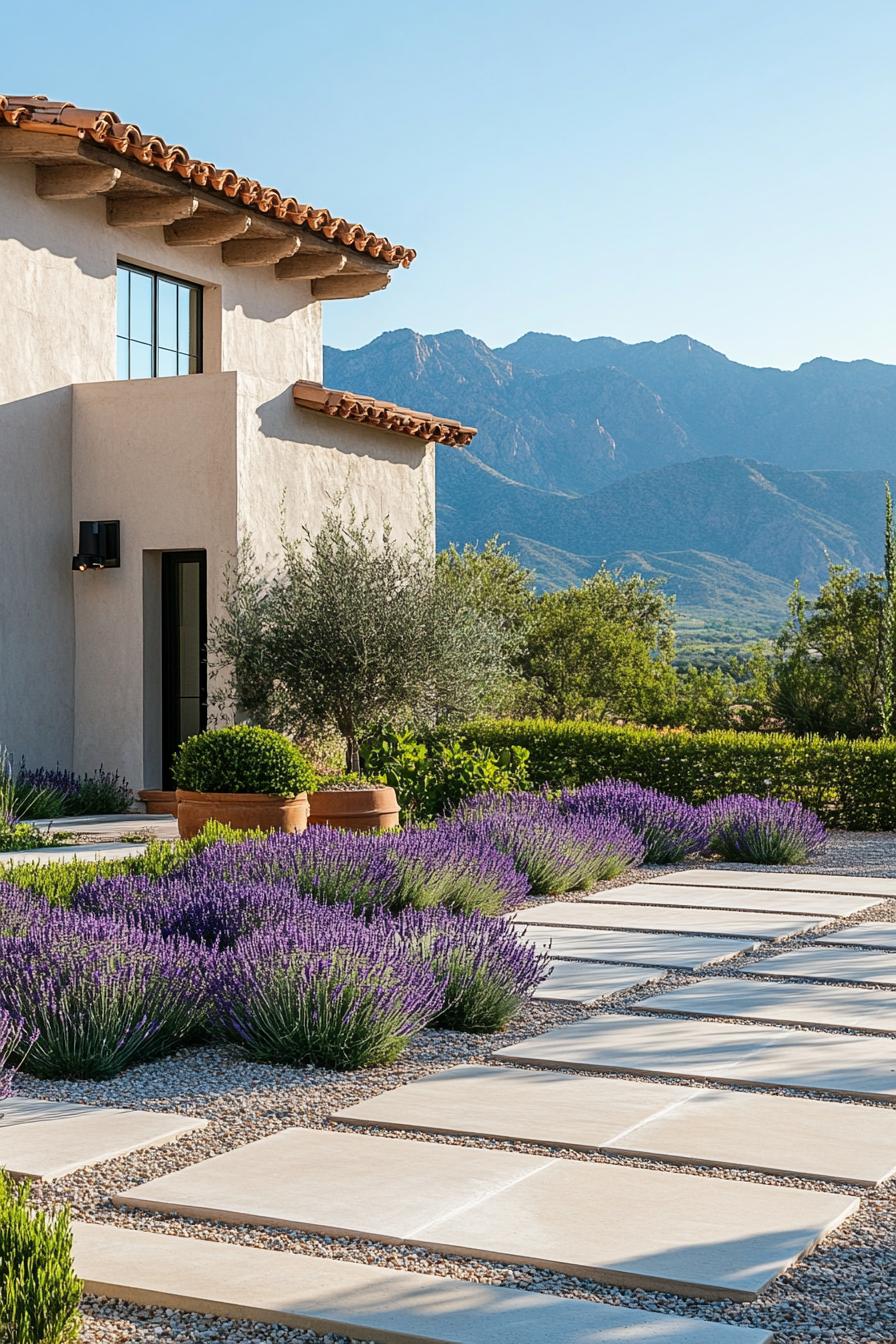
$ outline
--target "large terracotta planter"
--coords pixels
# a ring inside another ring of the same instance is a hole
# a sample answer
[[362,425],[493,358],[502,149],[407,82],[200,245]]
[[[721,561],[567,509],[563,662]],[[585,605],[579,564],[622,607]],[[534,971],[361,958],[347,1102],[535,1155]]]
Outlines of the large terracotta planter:
[[335,828],[359,831],[382,831],[398,826],[400,812],[394,788],[386,786],[359,789],[334,790],[319,790],[308,795],[310,811],[308,825],[328,825]]
[[303,793],[291,798],[274,795],[239,793],[215,793],[195,792],[178,789],[176,793],[178,827],[181,838],[193,838],[209,820],[215,820],[239,830],[261,829],[267,831],[299,832],[304,830],[308,822],[308,795]]
[[156,815],[169,814],[173,816],[177,816],[178,806],[175,790],[140,790],[137,795],[144,804],[145,812],[150,815]]

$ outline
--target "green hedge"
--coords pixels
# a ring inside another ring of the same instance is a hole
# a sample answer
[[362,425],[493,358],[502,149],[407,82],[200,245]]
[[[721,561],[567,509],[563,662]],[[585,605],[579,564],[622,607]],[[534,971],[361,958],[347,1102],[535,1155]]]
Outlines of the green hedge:
[[528,720],[482,720],[433,732],[432,739],[455,738],[468,745],[500,749],[519,744],[529,751],[528,770],[533,784],[572,787],[607,778],[630,779],[696,803],[739,792],[799,801],[816,810],[830,827],[858,830],[896,830],[896,741],[833,739],[724,731],[702,733],[532,719]]

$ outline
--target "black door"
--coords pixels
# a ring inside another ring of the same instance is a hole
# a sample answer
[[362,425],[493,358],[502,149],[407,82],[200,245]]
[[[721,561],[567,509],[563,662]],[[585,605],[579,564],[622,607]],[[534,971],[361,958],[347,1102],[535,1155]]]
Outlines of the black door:
[[207,723],[207,659],[206,554],[203,550],[162,553],[162,734],[164,787],[172,788],[171,762],[174,751],[182,741],[205,728]]

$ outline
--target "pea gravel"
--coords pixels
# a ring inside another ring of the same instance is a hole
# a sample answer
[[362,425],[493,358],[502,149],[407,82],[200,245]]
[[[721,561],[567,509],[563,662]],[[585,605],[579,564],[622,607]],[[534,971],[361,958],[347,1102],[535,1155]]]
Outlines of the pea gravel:
[[[17,1091],[29,1097],[175,1111],[208,1119],[208,1127],[165,1146],[132,1154],[43,1185],[37,1197],[47,1202],[71,1201],[74,1217],[178,1235],[356,1261],[760,1328],[794,1344],[892,1344],[896,1339],[896,1211],[892,1183],[874,1190],[820,1182],[551,1149],[536,1145],[417,1133],[391,1134],[395,1141],[421,1141],[559,1155],[577,1161],[602,1162],[854,1194],[863,1200],[858,1213],[751,1303],[694,1300],[663,1293],[608,1287],[531,1266],[514,1266],[425,1250],[263,1227],[234,1226],[114,1207],[112,1194],[294,1125],[323,1128],[332,1112],[429,1073],[461,1063],[488,1063],[491,1050],[601,1011],[638,1010],[638,1001],[656,991],[653,985],[615,995],[590,1008],[567,1004],[530,1003],[510,1029],[497,1038],[442,1031],[425,1031],[395,1065],[346,1075],[314,1068],[292,1069],[246,1062],[231,1048],[194,1048],[104,1082],[51,1082],[20,1076]],[[276,1325],[232,1321],[87,1297],[80,1344],[121,1344],[125,1341],[218,1341],[222,1344],[304,1344],[322,1337]],[[837,833],[815,863],[787,872],[819,870],[867,876],[896,876],[896,834]],[[872,919],[896,919],[896,900],[826,926],[826,930]],[[732,975],[761,959],[760,951],[709,968],[711,976]],[[767,954],[808,944],[816,934],[767,945]],[[670,988],[702,978],[700,974],[670,973],[663,984]],[[602,884],[606,889],[671,870],[640,870],[622,882]],[[841,1105],[885,1104],[835,1098]],[[342,1336],[329,1334],[327,1344],[345,1344]],[[779,1087],[783,1095],[806,1095]]]

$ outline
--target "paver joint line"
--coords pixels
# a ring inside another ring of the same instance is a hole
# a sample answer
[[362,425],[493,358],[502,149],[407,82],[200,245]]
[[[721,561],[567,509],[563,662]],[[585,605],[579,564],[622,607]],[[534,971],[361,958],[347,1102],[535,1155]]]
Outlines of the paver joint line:
[[409,1232],[408,1237],[422,1236],[427,1229],[431,1229],[448,1218],[455,1218],[468,1212],[498,1196],[556,1164],[559,1159],[547,1157],[540,1166],[532,1170],[521,1173],[497,1188],[488,1190],[451,1210],[428,1219],[422,1224]]

